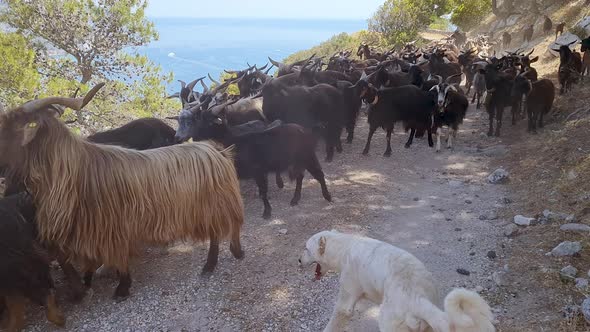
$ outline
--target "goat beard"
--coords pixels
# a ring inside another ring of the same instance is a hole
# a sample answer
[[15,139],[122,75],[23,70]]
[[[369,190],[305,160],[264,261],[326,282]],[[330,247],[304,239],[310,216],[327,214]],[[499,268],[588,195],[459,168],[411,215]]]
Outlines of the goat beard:
[[322,276],[321,269],[321,265],[318,263],[316,263],[315,276],[315,280],[320,280]]

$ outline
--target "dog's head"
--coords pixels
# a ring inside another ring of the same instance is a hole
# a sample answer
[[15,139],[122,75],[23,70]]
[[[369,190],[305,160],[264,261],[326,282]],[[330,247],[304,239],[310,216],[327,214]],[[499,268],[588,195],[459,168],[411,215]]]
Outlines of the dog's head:
[[321,261],[325,252],[326,248],[327,238],[325,232],[321,232],[314,235],[306,242],[306,246],[301,256],[300,255],[299,263],[304,266],[307,266]]
[[328,261],[325,256],[326,256],[326,250],[329,240],[336,231],[324,231],[314,235],[306,241],[306,246],[304,250],[299,259],[299,264],[302,266],[308,266],[317,263],[315,274],[316,280],[320,279],[322,275],[322,270],[321,264],[328,263]]

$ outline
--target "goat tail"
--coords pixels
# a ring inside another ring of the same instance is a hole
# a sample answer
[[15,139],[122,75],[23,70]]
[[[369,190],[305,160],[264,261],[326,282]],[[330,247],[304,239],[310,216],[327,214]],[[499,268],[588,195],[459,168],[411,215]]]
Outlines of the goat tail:
[[445,297],[444,304],[444,308],[449,320],[458,330],[467,331],[494,332],[495,329],[492,323],[493,315],[489,306],[481,296],[475,292],[463,288],[454,289]]

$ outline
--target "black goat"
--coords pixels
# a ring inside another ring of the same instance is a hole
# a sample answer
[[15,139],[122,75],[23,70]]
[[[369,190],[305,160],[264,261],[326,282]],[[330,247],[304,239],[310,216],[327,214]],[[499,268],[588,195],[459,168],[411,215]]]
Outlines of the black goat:
[[[501,63],[499,64],[488,64],[485,68],[485,77],[487,92],[486,104],[489,117],[489,125],[488,136],[494,135],[499,137],[501,132],[503,112],[505,107],[511,104],[511,92],[513,81],[512,75],[501,71],[502,65]],[[513,108],[513,120],[514,122],[516,109]],[[494,133],[494,117],[496,120],[496,128]]]
[[544,15],[543,32],[546,34],[550,32],[551,32],[553,25],[552,21],[548,16]]
[[175,130],[161,120],[154,118],[142,118],[129,122],[121,127],[87,136],[87,140],[94,143],[116,145],[137,150],[143,150],[173,145],[175,142]]
[[582,79],[583,81],[585,76],[590,75],[590,37],[583,40],[582,39],[581,52],[583,53],[582,68]]
[[435,105],[434,101],[430,98],[428,93],[413,85],[409,85],[393,88],[377,89],[370,84],[365,80],[361,80],[356,84],[361,86],[362,88],[360,97],[369,104],[368,122],[370,126],[368,137],[363,153],[364,155],[368,154],[372,137],[377,128],[381,127],[385,129],[387,134],[387,146],[384,156],[389,157],[391,154],[391,146],[390,142],[395,122],[402,122],[406,131],[411,130],[409,138],[405,145],[406,149],[410,147],[416,132],[428,131],[428,141],[430,148],[434,145],[432,138],[432,117]]
[[336,86],[342,93],[344,100],[344,104],[346,108],[346,115],[345,126],[347,133],[347,137],[346,142],[350,144],[353,140],[355,127],[362,104],[362,100],[357,97],[360,95],[360,88],[357,84],[356,86],[351,83],[347,81],[337,81]]
[[210,110],[203,111],[197,134],[193,139],[200,140],[211,139],[219,141],[226,146],[235,145],[236,149],[235,163],[239,178],[243,179],[252,178],[256,181],[264,207],[263,218],[268,219],[271,215],[271,207],[267,197],[268,187],[267,174],[271,172],[281,173],[288,170],[291,179],[296,179],[296,187],[294,195],[291,201],[291,206],[298,205],[301,195],[302,180],[306,169],[320,183],[323,196],[327,201],[331,201],[331,196],[327,188],[322,169],[315,153],[315,141],[312,135],[302,127],[296,124],[283,124],[278,120],[267,126],[263,121],[253,121],[234,127],[229,127],[227,122],[222,115]]
[[563,34],[566,22],[561,22],[556,25],[555,34],[555,40],[556,40],[559,34]]
[[447,147],[452,149],[453,145],[452,141],[456,138],[459,125],[462,124],[466,114],[469,103],[465,95],[452,85],[446,83],[442,83],[435,86],[431,89],[431,93],[433,100],[436,100],[437,107],[437,111],[435,111],[432,131],[435,132],[437,138],[436,151],[439,152],[441,147],[440,136],[443,134],[438,130],[442,131],[442,127],[446,125],[451,131],[447,139]]
[[534,25],[530,24],[524,31],[523,34],[523,42],[527,43],[531,41],[534,33]]
[[505,49],[509,47],[512,41],[512,38],[510,34],[511,33],[505,32],[502,35],[502,44]]
[[332,161],[335,147],[338,152],[342,151],[340,136],[346,121],[346,109],[342,92],[336,87],[326,84],[319,84],[312,87],[298,86],[289,86],[280,82],[280,78],[271,81],[262,88],[262,95],[264,99],[263,112],[268,121],[281,120],[286,123],[296,123],[324,137],[326,144],[326,161]]
[[528,131],[536,134],[537,122],[538,121],[538,127],[543,128],[543,116],[549,113],[552,107],[555,95],[555,87],[551,80],[547,79],[543,79],[533,82],[526,78],[525,73],[516,76],[512,90],[513,95],[523,99],[523,103],[526,108],[528,116]]
[[457,63],[445,63],[444,58],[444,51],[436,50],[431,54],[423,56],[429,60],[430,73],[433,75],[437,75],[441,76],[445,80],[452,75],[456,77],[451,83],[461,83],[461,77],[456,75],[462,73],[461,65]]
[[554,51],[558,51],[560,55],[560,62],[558,74],[558,79],[561,86],[560,89],[560,95],[570,90],[572,84],[576,82],[581,74],[582,70],[582,62],[581,55],[576,52],[572,52],[569,46],[576,42],[574,41],[567,45],[561,45],[559,50],[553,49]]
[[475,54],[475,49],[472,49],[465,52],[462,51],[458,58],[458,63],[461,65],[463,74],[465,75],[466,79],[465,87],[467,88],[466,92],[468,95],[472,86],[475,74],[475,69],[472,64],[477,61],[482,61]]
[[33,216],[23,216],[20,211],[27,205],[31,205],[31,199],[26,193],[6,197],[0,200],[0,307],[5,306],[8,315],[7,324],[8,331],[19,331],[25,327],[25,306],[28,299],[37,304],[46,306],[46,316],[49,321],[59,326],[65,326],[65,319],[56,302],[54,285],[50,273],[49,264],[51,259],[49,255],[36,239],[37,235],[35,224],[27,221],[27,217],[33,220]]

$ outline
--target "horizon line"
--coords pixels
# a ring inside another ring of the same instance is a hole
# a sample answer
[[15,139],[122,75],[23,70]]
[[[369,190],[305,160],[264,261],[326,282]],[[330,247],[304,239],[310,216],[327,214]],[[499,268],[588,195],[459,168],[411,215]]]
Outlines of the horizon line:
[[154,19],[161,18],[171,19],[175,18],[180,19],[275,19],[286,20],[284,19],[293,20],[320,20],[343,21],[347,20],[351,21],[354,20],[361,21],[365,21],[369,18],[347,17],[306,17],[302,18],[294,17],[280,17],[258,16],[160,16],[146,15],[146,17]]

